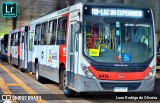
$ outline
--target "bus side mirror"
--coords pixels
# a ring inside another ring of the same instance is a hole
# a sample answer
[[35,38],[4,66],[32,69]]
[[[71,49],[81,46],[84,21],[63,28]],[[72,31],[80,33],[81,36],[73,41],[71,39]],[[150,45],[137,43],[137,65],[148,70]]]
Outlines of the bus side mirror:
[[81,22],[79,21],[77,21],[75,27],[75,33],[81,33]]

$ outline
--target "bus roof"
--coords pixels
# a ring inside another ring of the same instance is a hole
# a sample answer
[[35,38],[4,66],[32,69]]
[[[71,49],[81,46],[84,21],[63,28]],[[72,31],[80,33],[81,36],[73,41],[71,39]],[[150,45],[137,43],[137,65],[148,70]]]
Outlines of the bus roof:
[[44,16],[43,16],[31,21],[29,25],[41,23],[43,21],[45,21],[56,18],[62,15],[62,14],[70,12],[76,9],[80,9],[81,10],[83,6],[84,4],[84,6],[88,6],[99,7],[99,6],[106,7],[111,7],[115,8],[113,7],[120,8],[125,8],[140,9],[151,9],[149,8],[141,7],[128,5],[124,4],[118,4],[104,3],[100,2],[102,3],[94,2],[90,2],[86,3],[87,2],[83,3],[78,3],[76,4],[65,8],[51,13]]
[[83,3],[78,3],[76,4],[65,8],[51,13],[44,16],[38,18],[32,21],[31,21],[29,25],[31,25],[42,21],[45,20],[56,18],[60,16],[63,16],[61,15],[72,11],[73,11],[73,10],[82,8]]
[[117,4],[109,3],[95,2],[97,3],[93,2],[90,2],[82,4],[85,6],[96,6],[94,7],[98,6],[96,7],[100,6],[113,7],[122,8],[126,8],[139,9],[149,9],[151,8],[147,8],[142,6],[136,6],[125,4]]

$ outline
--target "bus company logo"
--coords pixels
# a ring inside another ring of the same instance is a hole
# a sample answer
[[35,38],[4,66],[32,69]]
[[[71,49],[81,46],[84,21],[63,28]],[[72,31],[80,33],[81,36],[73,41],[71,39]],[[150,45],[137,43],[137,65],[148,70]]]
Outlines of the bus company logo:
[[48,58],[48,62],[52,62],[52,58],[54,60],[57,60],[57,53],[53,52],[52,51],[50,48]]
[[122,74],[120,74],[119,77],[120,80],[123,80],[124,79],[124,75]]
[[50,48],[48,58],[48,62],[52,62],[52,55],[51,50]]
[[57,60],[57,53],[52,53],[52,58],[53,60]]

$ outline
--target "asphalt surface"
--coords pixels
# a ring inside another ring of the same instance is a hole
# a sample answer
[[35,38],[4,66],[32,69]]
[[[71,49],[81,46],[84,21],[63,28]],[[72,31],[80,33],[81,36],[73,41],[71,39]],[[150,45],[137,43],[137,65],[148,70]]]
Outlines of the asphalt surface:
[[[160,101],[160,70],[157,70],[155,85],[155,91],[151,93],[111,93],[85,93],[77,94],[76,97],[72,98],[68,98],[63,95],[63,91],[61,90],[59,90],[58,84],[54,82],[47,79],[44,80],[44,82],[40,83],[35,80],[35,74],[23,73],[19,72],[21,71],[15,67],[11,66],[6,63],[1,61],[0,63],[4,66],[10,71],[18,78],[23,81],[26,85],[33,89],[37,94],[42,95],[42,97],[47,97],[46,100],[47,103],[87,103],[109,103],[116,102],[121,103],[125,102],[130,103],[152,103],[159,103]],[[10,74],[6,73],[2,68],[0,65],[0,76],[5,82],[6,83],[12,83],[12,84],[10,84],[9,88],[13,94],[20,94],[27,95],[28,97],[28,92],[21,86],[14,86],[17,84],[14,84],[15,82],[15,78],[9,78]],[[140,100],[136,98],[140,96],[143,96],[141,97],[147,96],[151,98],[152,96],[159,98],[159,100],[156,100],[156,98],[152,99],[144,99]],[[129,99],[123,100],[125,99],[118,99],[118,97],[126,97],[124,96],[128,96]],[[22,101],[18,102],[19,103],[37,103],[34,101],[26,102]],[[3,92],[0,88],[0,94],[3,94]],[[0,103],[3,103],[3,101],[0,101]],[[41,103],[43,103],[42,101]],[[44,94],[46,95],[43,95]]]

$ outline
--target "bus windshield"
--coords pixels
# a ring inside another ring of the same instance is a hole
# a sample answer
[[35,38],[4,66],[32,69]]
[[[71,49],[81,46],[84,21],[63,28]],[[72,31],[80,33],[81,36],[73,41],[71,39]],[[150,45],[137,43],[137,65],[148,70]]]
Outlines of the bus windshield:
[[137,18],[123,19],[121,21],[120,17],[119,19],[114,18],[114,20],[110,18],[104,17],[85,17],[84,20],[84,48],[84,52],[85,56],[94,61],[98,62],[119,63],[141,63],[145,62],[150,59],[153,55],[153,37],[152,26],[151,21],[147,20],[141,20]]

